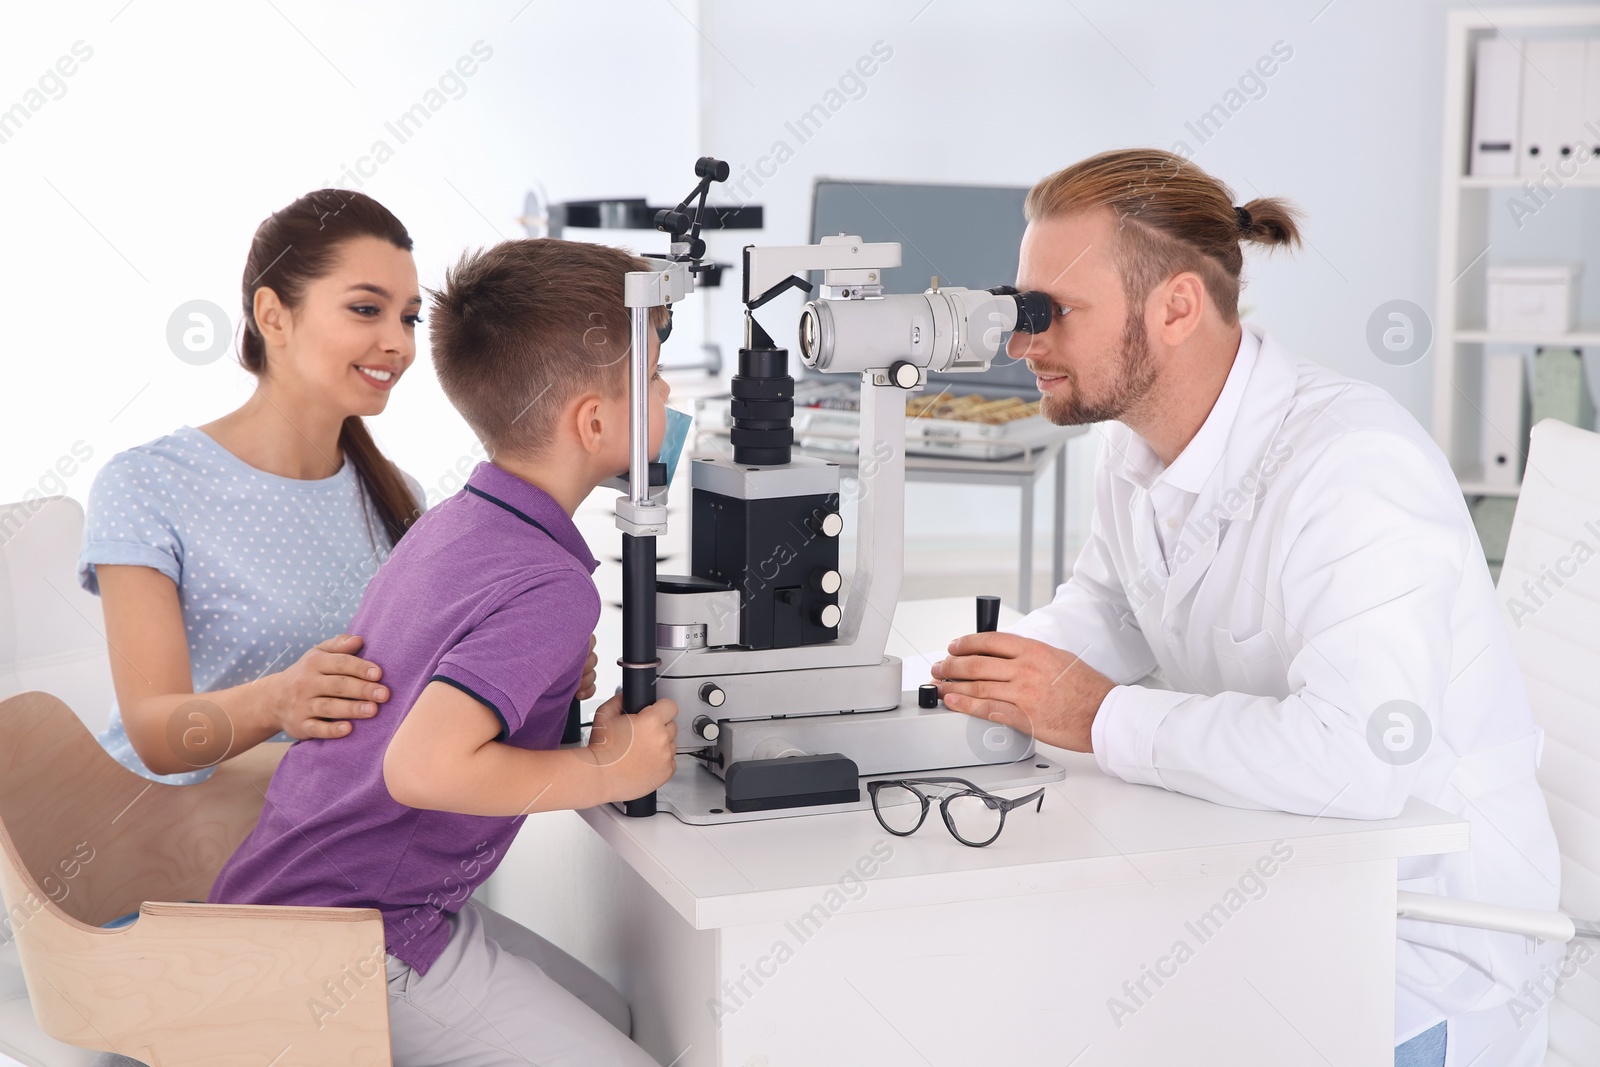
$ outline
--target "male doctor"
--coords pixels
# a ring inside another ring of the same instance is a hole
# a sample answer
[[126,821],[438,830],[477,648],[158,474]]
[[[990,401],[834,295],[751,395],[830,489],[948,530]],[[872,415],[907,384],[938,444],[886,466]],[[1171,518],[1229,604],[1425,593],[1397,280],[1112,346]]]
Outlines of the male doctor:
[[[1049,292],[1058,317],[1047,332],[1012,337],[1009,351],[1036,372],[1045,416],[1058,425],[1104,422],[1091,535],[1056,598],[1003,632],[959,637],[933,672],[950,709],[1008,724],[1060,748],[1091,752],[1105,773],[1230,805],[1345,818],[1390,819],[1414,796],[1471,822],[1469,852],[1400,860],[1400,888],[1520,907],[1552,909],[1558,900],[1558,850],[1535,771],[1540,742],[1479,543],[1451,469],[1429,436],[1387,392],[1295,358],[1237,314],[1243,240],[1268,246],[1299,243],[1293,208],[1273,197],[1235,207],[1228,188],[1179,156],[1151,149],[1102,153],[1044,179],[1029,192],[1017,287]],[[1396,1065],[1487,1067],[1540,1064],[1546,1048],[1546,1013],[1528,1011],[1527,986],[1562,957],[1519,936],[1403,920],[1397,947]]]

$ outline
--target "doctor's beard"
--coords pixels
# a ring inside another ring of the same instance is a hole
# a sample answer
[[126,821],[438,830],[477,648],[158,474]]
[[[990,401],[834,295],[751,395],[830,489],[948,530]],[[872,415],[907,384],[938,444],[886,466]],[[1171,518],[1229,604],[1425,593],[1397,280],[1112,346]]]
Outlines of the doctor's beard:
[[1157,374],[1150,350],[1143,315],[1129,311],[1120,340],[1120,357],[1116,377],[1103,396],[1091,398],[1084,395],[1078,377],[1069,378],[1071,388],[1066,396],[1042,395],[1040,412],[1050,422],[1061,427],[1107,421],[1121,421],[1128,411],[1144,400],[1154,386]]

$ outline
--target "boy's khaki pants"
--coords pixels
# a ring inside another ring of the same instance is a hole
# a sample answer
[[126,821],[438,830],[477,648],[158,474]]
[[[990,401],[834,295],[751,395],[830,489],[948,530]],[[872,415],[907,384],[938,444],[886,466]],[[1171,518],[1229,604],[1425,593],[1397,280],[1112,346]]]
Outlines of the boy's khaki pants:
[[451,935],[444,951],[423,976],[392,955],[385,955],[394,1067],[492,1067],[533,1064],[548,1067],[653,1067],[654,1061],[629,1040],[630,1012],[622,997],[602,978],[545,939],[469,898],[457,914],[445,916]]

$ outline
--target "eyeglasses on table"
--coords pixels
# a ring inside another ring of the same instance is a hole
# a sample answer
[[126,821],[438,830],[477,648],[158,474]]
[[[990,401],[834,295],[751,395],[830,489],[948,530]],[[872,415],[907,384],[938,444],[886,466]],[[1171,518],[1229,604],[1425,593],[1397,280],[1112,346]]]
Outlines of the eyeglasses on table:
[[984,847],[997,839],[1004,827],[1007,814],[1015,808],[1037,801],[1035,811],[1042,810],[1043,788],[1014,799],[993,794],[965,779],[954,777],[920,777],[873,781],[866,784],[875,815],[886,831],[897,836],[909,836],[917,831],[925,820],[933,801],[929,791],[948,791],[939,801],[940,814],[949,832],[960,842],[971,847]]

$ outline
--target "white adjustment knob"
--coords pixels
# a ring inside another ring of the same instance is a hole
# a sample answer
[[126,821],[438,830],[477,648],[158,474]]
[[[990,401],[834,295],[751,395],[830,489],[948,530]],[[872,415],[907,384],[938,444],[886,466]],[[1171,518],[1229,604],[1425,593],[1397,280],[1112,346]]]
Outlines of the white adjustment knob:
[[838,571],[829,569],[816,575],[816,585],[819,591],[827,595],[836,594],[842,586],[842,578]]
[[817,614],[817,621],[824,627],[833,628],[838,626],[842,616],[841,610],[838,605],[832,604],[822,605]]
[[839,513],[833,512],[822,517],[820,524],[821,532],[827,537],[837,537],[842,532],[843,520]]
[[693,731],[704,740],[712,742],[716,741],[720,734],[720,725],[708,716],[702,715],[694,719],[692,726]]
[[725,692],[714,683],[707,682],[700,687],[699,696],[705,703],[712,707],[720,707],[724,704],[726,697]]
[[918,385],[920,381],[920,371],[916,365],[906,361],[898,361],[890,367],[890,379],[898,387],[909,390]]

